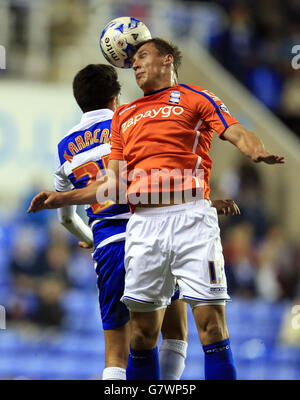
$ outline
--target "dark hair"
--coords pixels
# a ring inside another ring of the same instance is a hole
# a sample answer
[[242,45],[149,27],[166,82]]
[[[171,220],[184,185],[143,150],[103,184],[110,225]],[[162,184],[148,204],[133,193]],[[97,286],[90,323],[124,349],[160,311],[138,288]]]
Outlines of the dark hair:
[[165,55],[171,54],[173,57],[174,61],[173,63],[175,72],[178,77],[178,70],[181,64],[182,56],[181,52],[180,51],[177,46],[174,45],[170,42],[164,39],[160,38],[152,38],[139,43],[134,47],[133,54],[132,56],[137,52],[139,48],[148,43],[153,43],[160,55],[164,56]]
[[118,76],[115,68],[109,65],[101,64],[89,64],[77,73],[73,81],[73,94],[79,106],[83,112],[86,112],[107,107],[110,101],[120,93],[120,84],[118,81]]

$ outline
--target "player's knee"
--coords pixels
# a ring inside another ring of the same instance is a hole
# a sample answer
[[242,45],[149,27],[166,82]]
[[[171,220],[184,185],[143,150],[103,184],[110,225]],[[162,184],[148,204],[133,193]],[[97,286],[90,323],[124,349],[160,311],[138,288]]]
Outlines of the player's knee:
[[149,328],[151,327],[133,325],[135,326],[132,326],[131,339],[131,345],[134,349],[139,350],[147,349],[151,349],[155,347],[158,339],[159,333],[159,331]]
[[209,323],[201,330],[200,331],[200,338],[202,342],[203,345],[214,343],[224,340],[229,337],[228,336],[228,332],[226,327],[221,324],[218,324],[214,322],[213,323]]

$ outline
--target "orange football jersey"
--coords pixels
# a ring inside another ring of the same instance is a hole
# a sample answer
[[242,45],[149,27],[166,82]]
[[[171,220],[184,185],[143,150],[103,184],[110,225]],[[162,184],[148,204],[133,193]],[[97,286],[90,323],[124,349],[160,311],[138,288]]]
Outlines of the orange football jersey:
[[[127,168],[126,177],[128,185],[127,196],[138,190],[147,191],[153,190],[149,180],[142,186],[141,181],[145,180],[145,173],[149,177],[155,171],[179,171],[184,175],[184,171],[188,171],[194,177],[190,181],[190,187],[184,186],[184,190],[197,187],[197,178],[201,175],[203,180],[204,198],[209,199],[209,184],[212,162],[209,156],[209,152],[214,131],[221,135],[229,126],[238,122],[230,113],[220,99],[210,92],[198,86],[179,84],[146,95],[142,98],[125,105],[119,106],[113,117],[111,128],[112,149],[109,159],[123,160],[127,161]],[[200,170],[204,171],[202,175],[196,172]]]

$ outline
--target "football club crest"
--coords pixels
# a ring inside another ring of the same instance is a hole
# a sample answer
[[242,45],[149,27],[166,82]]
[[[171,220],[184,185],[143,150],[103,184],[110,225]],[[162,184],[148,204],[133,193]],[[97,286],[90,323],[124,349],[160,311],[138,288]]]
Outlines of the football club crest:
[[180,104],[180,100],[181,94],[179,91],[171,91],[169,102],[169,103],[174,104]]

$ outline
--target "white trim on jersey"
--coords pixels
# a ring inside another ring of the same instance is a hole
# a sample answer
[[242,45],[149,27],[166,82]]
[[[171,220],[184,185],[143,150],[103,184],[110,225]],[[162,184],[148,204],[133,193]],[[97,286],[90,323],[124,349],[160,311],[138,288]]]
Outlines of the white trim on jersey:
[[[197,154],[196,153],[197,146],[199,141],[200,135],[199,127],[201,126],[202,122],[201,118],[197,123],[194,129],[196,130],[196,136],[193,147],[193,153]],[[193,178],[196,184],[196,188],[200,188],[200,184],[196,176],[195,177],[196,172],[200,165],[202,160],[202,158],[198,155],[197,163],[193,172]]]
[[196,176],[195,177],[196,172],[199,167],[201,163],[202,159],[199,155],[198,158],[195,169],[193,173],[193,176],[192,176],[195,181],[196,185],[196,188],[199,188],[200,186],[200,184]]
[[197,152],[196,151],[197,146],[199,141],[200,133],[200,131],[198,130],[202,123],[202,120],[200,119],[194,129],[195,131],[196,129],[196,136],[193,147],[193,153]]
[[74,187],[72,183],[68,178],[64,170],[64,166],[65,162],[61,167],[59,158],[58,149],[56,150],[55,159],[55,165],[54,180],[54,184],[55,190],[60,192],[69,191],[73,189]]
[[116,215],[109,217],[101,218],[97,218],[97,220],[93,221],[91,225],[90,226],[92,230],[98,223],[108,220],[113,219],[128,219],[130,218],[132,214],[130,213],[123,213],[121,214]]
[[94,252],[92,253],[92,257],[94,257],[94,255],[97,251],[99,248],[103,247],[108,244],[125,240],[126,236],[126,232],[122,232],[122,233],[117,234],[109,237],[99,243],[97,247],[96,247]]
[[114,113],[112,110],[108,109],[103,109],[99,110],[96,110],[84,113],[81,118],[80,122],[71,129],[68,132],[65,136],[66,137],[73,133],[84,130],[97,123],[112,119]]
[[96,161],[101,160],[102,157],[111,153],[111,145],[108,143],[104,143],[91,149],[75,155],[71,161],[72,162],[66,161],[61,166],[61,171],[62,169],[64,175],[68,177],[72,172],[72,170],[81,165],[89,161]]

